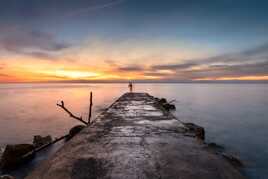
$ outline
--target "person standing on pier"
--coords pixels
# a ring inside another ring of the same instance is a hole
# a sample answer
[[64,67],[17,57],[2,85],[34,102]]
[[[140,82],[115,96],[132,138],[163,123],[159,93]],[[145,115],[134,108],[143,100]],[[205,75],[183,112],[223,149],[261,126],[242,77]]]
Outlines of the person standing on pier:
[[131,83],[130,81],[128,86],[131,93],[133,92],[133,86],[132,81]]

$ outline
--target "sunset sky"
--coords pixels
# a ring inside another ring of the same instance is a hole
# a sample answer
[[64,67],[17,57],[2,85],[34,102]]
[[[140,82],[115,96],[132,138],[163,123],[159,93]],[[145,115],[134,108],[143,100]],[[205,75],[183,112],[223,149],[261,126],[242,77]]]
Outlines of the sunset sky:
[[252,0],[142,0],[10,0],[1,0],[0,5],[0,82],[53,82],[57,81],[74,82],[108,81],[113,82],[126,81],[171,82],[217,80],[268,80],[268,1]]

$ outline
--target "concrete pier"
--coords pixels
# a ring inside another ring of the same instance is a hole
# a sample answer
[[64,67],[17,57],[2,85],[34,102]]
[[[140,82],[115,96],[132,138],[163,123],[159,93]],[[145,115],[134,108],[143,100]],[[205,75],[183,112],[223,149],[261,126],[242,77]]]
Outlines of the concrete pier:
[[191,135],[187,135],[188,130],[185,125],[168,112],[164,110],[155,98],[145,93],[127,93],[122,96],[104,112],[99,116],[95,123],[86,128],[64,145],[56,154],[36,168],[26,179],[95,179],[99,178],[112,179],[212,179],[240,179],[244,178],[237,169],[221,156],[209,149],[205,143]]

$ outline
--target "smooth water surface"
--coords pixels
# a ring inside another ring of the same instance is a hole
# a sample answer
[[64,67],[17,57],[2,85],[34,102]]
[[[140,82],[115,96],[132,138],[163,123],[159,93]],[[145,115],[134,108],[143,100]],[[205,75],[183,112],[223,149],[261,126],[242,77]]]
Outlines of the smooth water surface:
[[[239,156],[245,163],[246,167],[245,172],[248,177],[254,179],[265,179],[268,174],[268,88],[268,84],[134,84],[134,91],[148,92],[152,95],[159,97],[164,97],[170,100],[176,100],[175,102],[177,109],[174,113],[180,120],[187,122],[193,122],[206,128],[206,140],[209,142],[215,142],[225,147],[227,151]],[[28,143],[32,142],[33,135],[50,135],[57,137],[66,134],[71,127],[79,123],[70,117],[55,104],[61,100],[64,100],[66,107],[79,116],[81,115],[85,120],[87,119],[89,103],[89,93],[93,90],[93,115],[94,117],[121,95],[128,91],[127,84],[0,84],[0,146],[3,147],[7,144],[20,143]]]

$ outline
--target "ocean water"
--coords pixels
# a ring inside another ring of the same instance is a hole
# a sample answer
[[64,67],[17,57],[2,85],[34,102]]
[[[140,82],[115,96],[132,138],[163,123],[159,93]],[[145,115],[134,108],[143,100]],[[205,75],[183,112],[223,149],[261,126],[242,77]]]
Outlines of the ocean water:
[[[147,92],[157,97],[164,97],[171,101],[175,99],[175,103],[177,110],[173,113],[181,120],[187,122],[193,122],[204,127],[206,131],[206,141],[211,142],[215,142],[225,147],[228,152],[239,157],[245,164],[245,168],[243,172],[250,178],[255,179],[266,179],[268,175],[268,84],[168,84],[134,84],[134,91],[141,92]],[[31,143],[34,135],[51,135],[55,138],[66,134],[71,127],[80,123],[70,117],[55,104],[63,99],[66,107],[79,116],[87,119],[89,103],[89,92],[93,91],[93,118],[112,103],[116,99],[124,93],[128,91],[127,84],[0,84],[0,147],[4,147],[6,144],[25,143]],[[35,164],[44,159],[41,156]],[[56,147],[49,152],[52,153],[57,149]],[[22,172],[27,173],[26,169]]]

